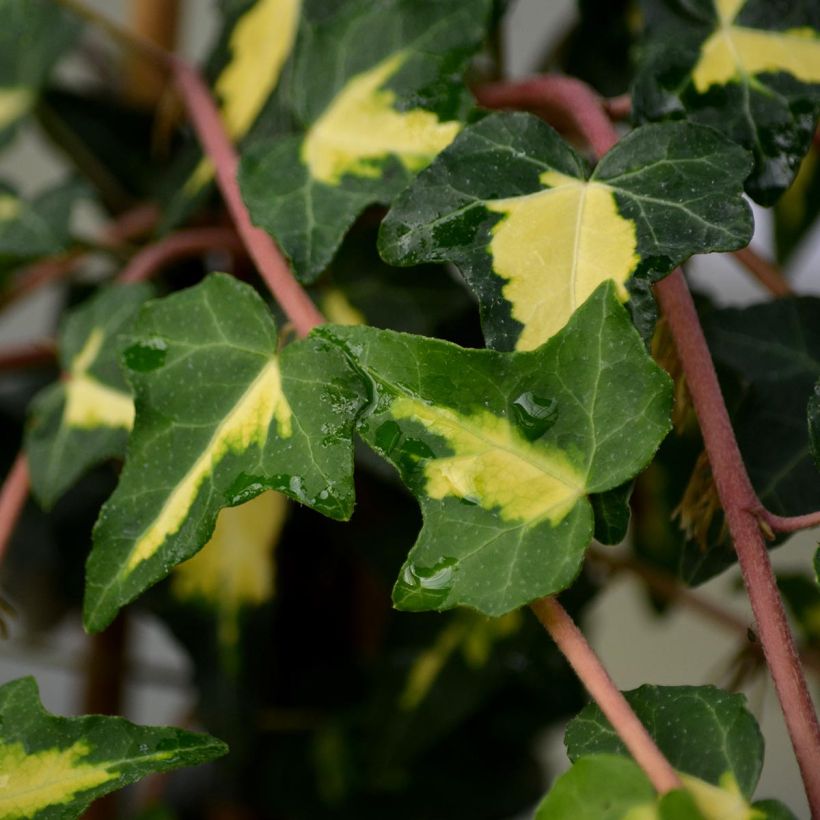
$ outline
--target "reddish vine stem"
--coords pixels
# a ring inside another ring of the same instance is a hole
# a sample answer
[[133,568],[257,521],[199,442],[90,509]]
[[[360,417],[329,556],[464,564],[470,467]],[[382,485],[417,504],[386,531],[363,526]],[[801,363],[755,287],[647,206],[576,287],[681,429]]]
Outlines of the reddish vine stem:
[[16,458],[0,490],[0,560],[1,562],[7,548],[12,534],[24,506],[29,490],[29,472],[25,454],[21,451]]
[[600,156],[608,151],[614,143],[612,139],[613,127],[604,110],[604,100],[585,83],[575,78],[559,75],[546,75],[529,78],[518,82],[502,82],[485,84],[473,90],[480,105],[492,108],[526,109],[564,118],[587,140],[595,153]]
[[792,637],[758,520],[759,502],[750,481],[738,447],[695,307],[681,270],[677,269],[654,287],[677,347],[687,384],[700,425],[718,493],[735,547],[763,649],[778,695],[804,782],[813,816],[820,818],[820,728]]
[[55,342],[49,339],[20,345],[0,350],[0,372],[8,371],[52,364],[55,360],[57,351]]
[[244,252],[244,246],[234,228],[222,227],[204,227],[182,230],[146,247],[134,255],[120,274],[118,280],[123,283],[131,283],[144,281],[154,276],[165,267],[176,261],[200,254],[207,251],[223,249],[235,253]]
[[647,775],[657,791],[662,794],[683,787],[680,778],[661,752],[622,694],[614,684],[601,662],[567,612],[555,598],[545,597],[531,604],[532,610],[553,639],[604,714],[616,730],[631,754]]
[[779,516],[762,507],[758,512],[759,518],[775,532],[787,533],[791,533],[820,526],[820,511],[816,511],[811,513],[795,516]]
[[734,252],[734,256],[747,270],[762,285],[774,296],[781,297],[793,295],[793,290],[780,269],[771,262],[760,255],[749,246]]
[[170,57],[173,77],[204,150],[214,165],[216,179],[226,205],[235,223],[240,236],[264,281],[291,321],[299,334],[304,336],[325,320],[308,295],[294,277],[286,260],[270,236],[262,229],[253,225],[241,196],[237,180],[238,155],[226,131],[212,96],[198,71],[180,59]]

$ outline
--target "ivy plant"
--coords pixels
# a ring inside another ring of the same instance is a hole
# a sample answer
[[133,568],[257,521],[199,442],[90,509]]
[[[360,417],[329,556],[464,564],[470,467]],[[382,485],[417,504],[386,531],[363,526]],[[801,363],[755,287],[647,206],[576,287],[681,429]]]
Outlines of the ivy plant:
[[[776,578],[767,551],[820,522],[820,314],[817,297],[796,292],[781,268],[809,238],[818,213],[815,130],[820,109],[820,19],[815,3],[753,0],[648,0],[641,4],[584,2],[568,47],[543,55],[550,71],[520,81],[506,78],[502,42],[508,3],[494,0],[222,0],[215,42],[200,69],[168,49],[176,5],[122,27],[75,0],[0,0],[0,144],[12,150],[37,127],[65,156],[66,179],[36,192],[0,180],[0,307],[7,309],[46,282],[57,291],[62,314],[42,341],[0,351],[7,474],[0,498],[0,627],[16,631],[13,602],[34,634],[79,611],[90,643],[84,711],[107,713],[65,718],[46,712],[33,677],[0,682],[0,818],[152,817],[449,818],[728,820],[820,817],[820,732],[806,677],[817,674],[820,550],[801,557],[803,569]],[[585,608],[621,569],[641,578],[658,612],[686,602],[736,632],[752,668],[768,668],[806,790],[790,804],[756,794],[764,760],[764,736],[739,686],[645,684],[620,693],[582,632]],[[120,686],[130,670],[128,623],[147,611],[175,636],[189,659],[195,688],[194,728],[142,727],[109,713],[126,710]],[[692,256],[731,252],[773,297],[747,307],[725,307],[689,290],[684,268]],[[688,589],[738,563],[754,617],[747,623]],[[564,724],[566,771],[545,781],[534,747],[545,729]],[[773,211],[779,257],[770,261],[748,247],[756,227],[747,196]],[[89,206],[102,216],[95,236],[78,231],[76,214]],[[67,55],[100,77],[84,86],[60,62]],[[130,67],[121,74],[97,48],[102,36]],[[120,799],[110,793],[156,772],[165,774]],[[209,770],[175,777],[170,770],[202,764]]]

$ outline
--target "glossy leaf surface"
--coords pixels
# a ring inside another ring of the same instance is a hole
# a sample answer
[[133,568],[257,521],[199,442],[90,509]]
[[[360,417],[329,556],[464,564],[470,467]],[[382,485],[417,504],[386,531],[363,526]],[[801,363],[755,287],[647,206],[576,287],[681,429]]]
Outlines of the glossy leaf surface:
[[63,718],[49,714],[42,706],[34,678],[23,678],[0,686],[0,816],[6,820],[69,820],[80,816],[94,799],[132,783],[148,774],[203,763],[226,754],[227,746],[214,738],[173,728],[139,727],[121,718],[98,716]]
[[755,168],[746,185],[748,193],[761,204],[772,205],[793,180],[799,164],[810,145],[820,107],[820,10],[812,0],[797,0],[783,5],[765,0],[693,0],[684,4],[669,0],[650,0],[644,3],[648,21],[648,43],[633,93],[634,112],[638,120],[685,117],[716,128],[754,153]]
[[463,604],[496,616],[539,597],[562,590],[574,580],[593,532],[593,511],[587,496],[620,486],[645,466],[668,430],[671,394],[668,378],[647,355],[610,283],[598,289],[557,336],[536,351],[509,354],[485,350],[465,350],[444,342],[358,327],[322,327],[313,333],[340,346],[371,384],[371,401],[359,420],[359,432],[367,443],[392,462],[421,503],[425,524],[394,589],[394,603],[403,610],[443,609]]
[[91,467],[107,459],[124,456],[127,438],[133,424],[133,400],[119,361],[119,335],[128,329],[140,306],[152,293],[149,285],[113,286],[101,291],[87,303],[69,314],[61,331],[59,342],[60,363],[64,378],[37,394],[30,408],[25,441],[33,491],[44,506],[50,507]]
[[546,124],[529,114],[494,114],[467,128],[396,200],[382,226],[379,251],[390,264],[407,265],[427,261],[451,261],[457,265],[480,300],[483,328],[489,346],[502,349],[532,350],[560,330],[572,314],[603,281],[615,281],[620,299],[627,300],[626,282],[635,275],[660,277],[695,253],[735,249],[748,243],[752,229],[751,213],[742,199],[742,182],[749,169],[747,154],[711,129],[683,123],[642,127],[622,139],[590,173],[583,159]]
[[483,41],[490,0],[390,0],[378,3],[350,0],[320,19],[304,18],[295,51],[292,87],[288,92],[299,127],[292,135],[257,140],[244,154],[240,174],[243,195],[255,222],[270,233],[290,259],[296,273],[304,281],[312,281],[327,267],[347,230],[366,206],[377,203],[386,204],[457,135],[471,106],[471,98],[459,80],[468,59]]
[[[675,769],[717,786],[725,786],[731,780],[746,798],[750,798],[759,778],[763,760],[763,739],[755,720],[748,710],[744,696],[724,692],[712,686],[682,686],[664,687],[645,685],[624,694],[626,699],[666,757]],[[597,706],[591,703],[568,724],[565,737],[568,755],[573,760],[592,754],[629,754]]]
[[246,502],[266,489],[275,489],[334,518],[347,519],[353,506],[351,431],[362,388],[337,350],[315,340],[292,343],[279,355],[276,329],[267,307],[251,287],[216,273],[197,286],[143,307],[123,356],[135,397],[136,419],[118,489],[101,511],[87,568],[85,619],[87,629],[96,630],[107,624],[119,608],[204,546],[211,536],[219,509]]

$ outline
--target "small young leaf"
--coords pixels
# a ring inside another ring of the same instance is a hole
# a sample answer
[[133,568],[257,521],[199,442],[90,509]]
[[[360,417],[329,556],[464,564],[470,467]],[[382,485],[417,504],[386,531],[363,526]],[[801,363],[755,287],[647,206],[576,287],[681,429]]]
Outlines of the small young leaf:
[[69,314],[60,334],[59,347],[63,379],[40,392],[34,399],[29,410],[25,441],[33,492],[44,507],[50,507],[91,467],[107,459],[124,455],[127,437],[133,423],[133,399],[118,361],[118,336],[129,327],[141,304],[151,295],[152,289],[146,284],[111,286]]
[[746,185],[747,192],[759,203],[770,206],[789,187],[811,142],[820,106],[820,13],[813,0],[795,0],[783,6],[766,0],[695,0],[682,5],[668,0],[649,0],[645,3],[649,22],[647,53],[641,62],[633,93],[633,105],[637,121],[685,117],[712,126],[754,152],[755,168]]
[[28,677],[0,686],[0,816],[6,820],[71,820],[80,816],[94,799],[123,787],[151,773],[200,764],[221,756],[228,751],[225,744],[214,738],[173,728],[137,726],[121,718],[98,716],[66,718],[51,715],[42,707],[35,679]]
[[197,286],[144,306],[123,355],[135,397],[136,419],[119,485],[101,512],[94,534],[94,546],[87,565],[85,622],[89,631],[104,628],[120,607],[202,548],[211,536],[219,509],[245,502],[267,489],[275,489],[332,517],[346,520],[353,510],[351,429],[364,391],[339,351],[317,340],[294,342],[278,354],[276,328],[265,304],[253,289],[225,275],[213,274]]
[[274,551],[286,520],[288,508],[287,499],[280,493],[268,491],[239,506],[222,509],[217,518],[214,531],[208,543],[192,558],[176,567],[172,576],[171,591],[178,600],[201,603],[216,613],[217,637],[222,646],[232,650],[239,640],[239,619],[243,609],[261,605],[273,597],[275,576]]
[[360,419],[359,432],[367,443],[397,466],[403,479],[421,502],[425,524],[394,589],[394,600],[399,609],[444,609],[463,604],[497,616],[539,597],[561,591],[575,579],[593,532],[593,514],[587,495],[617,488],[645,467],[668,430],[671,395],[668,376],[649,358],[611,283],[604,284],[587,301],[558,335],[535,351],[515,353],[462,349],[446,342],[360,327],[321,327],[315,336],[340,344],[372,385],[372,402]]
[[57,4],[48,0],[0,0],[0,145],[8,139],[15,124],[31,110],[57,61],[75,42],[79,29],[78,20]]
[[[711,686],[682,686],[664,687],[645,685],[624,694],[630,705],[674,768],[708,783],[725,788],[729,782],[734,784],[746,798],[750,798],[759,778],[763,760],[763,739],[755,719],[747,710],[745,698],[741,695],[727,693]],[[590,703],[567,727],[565,741],[570,759],[575,760],[587,755],[611,753],[627,755],[626,749],[597,706]]]
[[595,526],[594,533],[595,539],[604,544],[611,545],[620,543],[627,536],[631,512],[629,504],[630,498],[633,488],[633,482],[629,481],[620,486],[601,494],[594,494],[589,497],[592,505],[595,519]]
[[304,19],[296,48],[291,92],[301,133],[256,142],[243,156],[239,175],[244,197],[255,222],[271,234],[291,260],[296,274],[304,281],[313,281],[327,267],[344,235],[360,212],[371,203],[386,204],[455,137],[470,109],[472,100],[459,79],[469,58],[483,40],[490,0],[387,0],[379,3],[349,0],[336,13],[319,20]]
[[645,126],[624,137],[590,173],[581,158],[546,124],[529,114],[494,114],[469,127],[395,201],[380,230],[380,252],[390,264],[408,265],[426,261],[454,261],[479,298],[487,345],[499,349],[531,350],[555,334],[602,281],[613,280],[623,301],[628,298],[626,283],[633,275],[663,276],[694,253],[737,249],[750,241],[753,226],[751,212],[742,198],[742,183],[749,169],[749,155],[714,130],[685,123]]

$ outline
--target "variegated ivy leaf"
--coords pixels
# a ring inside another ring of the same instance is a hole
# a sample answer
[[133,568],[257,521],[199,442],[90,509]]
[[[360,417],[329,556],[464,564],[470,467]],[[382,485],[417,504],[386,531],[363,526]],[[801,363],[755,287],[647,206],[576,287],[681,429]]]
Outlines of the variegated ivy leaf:
[[[256,0],[234,23],[228,39],[229,60],[217,77],[214,90],[220,102],[220,112],[227,131],[235,141],[242,140],[260,114],[265,104],[277,85],[283,68],[291,54],[298,30],[302,0]],[[186,185],[186,193],[190,196],[213,178],[213,166],[208,160],[203,158]]]
[[380,251],[387,262],[401,266],[427,261],[452,261],[458,266],[479,298],[487,345],[501,349],[531,350],[555,334],[602,281],[615,281],[620,299],[628,299],[627,284],[632,275],[663,276],[694,253],[735,249],[749,243],[753,228],[751,212],[742,198],[742,183],[749,169],[749,155],[713,130],[683,122],[638,128],[616,145],[590,173],[583,159],[546,124],[529,114],[494,114],[469,127],[395,201],[380,230]]
[[276,329],[267,306],[252,288],[222,274],[213,274],[197,286],[144,306],[138,317],[123,355],[135,397],[136,419],[119,485],[103,508],[94,531],[94,544],[86,570],[85,625],[92,632],[103,628],[121,607],[202,548],[212,535],[219,509],[245,502],[267,489],[277,490],[334,518],[347,519],[353,508],[351,433],[363,388],[338,351],[317,340],[295,342],[279,353]]
[[221,756],[228,751],[225,744],[214,738],[173,728],[137,726],[121,718],[98,716],[67,718],[51,715],[42,706],[34,679],[29,677],[7,683],[0,688],[0,816],[5,820],[71,820],[80,816],[94,799],[123,787],[151,773],[200,764]]
[[0,183],[0,270],[11,268],[40,257],[55,255],[65,251],[71,243],[71,219],[74,205],[89,193],[86,186],[74,179],[41,192],[29,200],[23,199],[10,187]]
[[[713,686],[661,686],[645,685],[624,694],[630,705],[674,768],[716,786],[728,787],[747,798],[751,798],[759,778],[763,761],[763,739],[756,721],[747,708],[745,696],[725,692]],[[612,753],[629,755],[624,746],[598,707],[590,703],[568,724],[565,737],[568,754],[571,760],[594,754]]]
[[91,467],[108,459],[124,455],[127,438],[133,423],[134,411],[131,393],[121,369],[118,354],[118,336],[129,327],[141,304],[151,295],[152,290],[148,284],[114,285],[103,290],[88,302],[70,313],[60,333],[59,352],[63,379],[38,393],[29,410],[25,441],[33,493],[44,507],[50,507]]
[[782,803],[767,800],[751,805],[737,793],[716,787],[692,777],[682,776],[684,788],[658,796],[646,775],[632,759],[609,754],[593,754],[579,758],[568,771],[559,777],[536,811],[534,820],[797,820]]
[[667,376],[650,358],[609,282],[591,296],[560,333],[536,351],[515,353],[463,349],[442,341],[361,327],[321,327],[314,334],[340,345],[372,384],[372,402],[360,419],[359,432],[368,444],[395,464],[421,504],[425,524],[394,589],[394,604],[408,610],[443,609],[464,604],[490,615],[500,615],[541,596],[556,593],[573,582],[593,533],[593,510],[587,496],[620,486],[648,463],[669,428],[670,386]]
[[820,108],[820,9],[814,0],[792,0],[784,5],[766,0],[689,0],[685,4],[669,0],[645,0],[648,28],[647,47],[633,91],[633,104],[637,120],[685,117],[714,127],[754,152],[755,166],[745,188],[760,204],[771,205],[791,183],[801,159],[810,146]]
[[241,613],[244,608],[260,606],[273,597],[275,577],[274,551],[285,523],[288,509],[287,499],[280,493],[267,491],[242,505],[221,510],[217,518],[215,529],[208,543],[192,558],[177,566],[172,576],[171,591],[178,600],[201,604],[214,611],[217,623],[217,636],[223,647],[232,648],[238,643]]
[[376,203],[386,204],[458,134],[472,102],[460,78],[468,59],[482,42],[491,3],[487,0],[349,0],[319,21],[304,19],[296,46],[291,92],[299,133],[258,141],[243,156],[240,173],[243,195],[255,222],[271,234],[291,260],[296,274],[304,281],[313,281],[328,265],[347,230],[364,207]]
[[56,62],[75,41],[79,30],[77,19],[51,0],[0,0],[0,144],[7,140],[15,124],[30,111],[36,102],[39,92],[46,83]]

